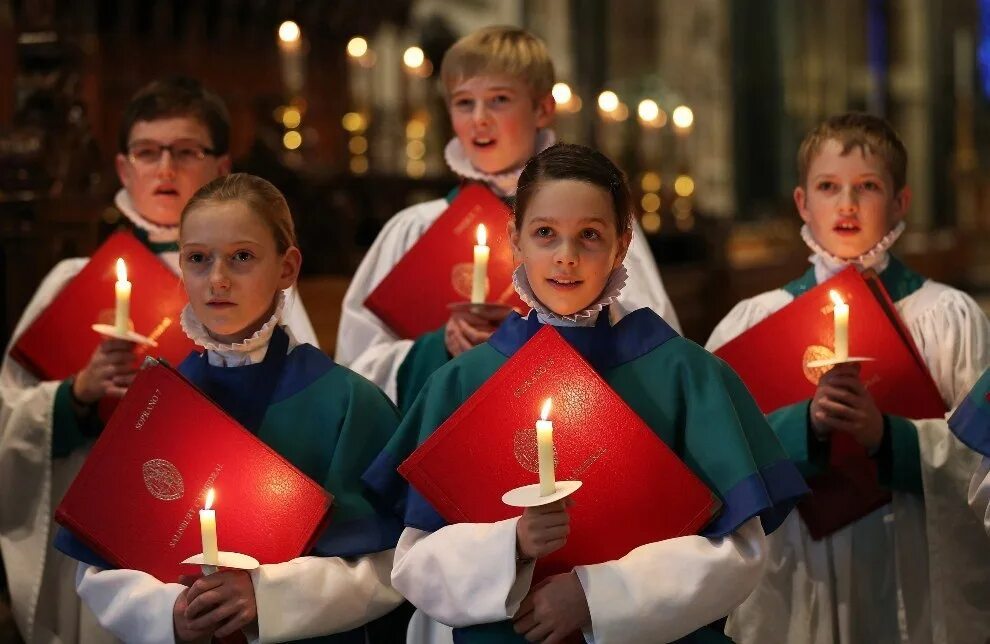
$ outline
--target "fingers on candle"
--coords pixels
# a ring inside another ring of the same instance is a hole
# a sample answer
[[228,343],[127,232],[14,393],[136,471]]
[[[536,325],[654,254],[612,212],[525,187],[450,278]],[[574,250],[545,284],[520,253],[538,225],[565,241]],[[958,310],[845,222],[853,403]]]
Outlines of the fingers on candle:
[[566,517],[567,517],[566,510],[572,504],[568,498],[532,508],[528,508],[535,514],[555,514],[559,513]]
[[847,404],[827,399],[820,401],[820,410],[824,413],[826,418],[837,420],[845,420],[850,421],[859,419],[862,415],[854,407]]
[[839,374],[831,378],[824,380],[819,383],[819,389],[823,391],[842,391],[858,395],[862,395],[865,390],[863,383],[856,375],[850,374]]
[[189,587],[193,585],[196,581],[202,578],[202,575],[193,575],[183,574],[178,577],[177,582],[182,585]]
[[102,341],[100,347],[106,352],[115,352],[119,351],[132,352],[136,349],[137,345],[133,342],[116,338],[107,338]]
[[845,362],[833,366],[826,374],[826,376],[830,374],[839,375],[851,375],[858,376],[862,368],[862,363],[858,362]]
[[497,324],[503,321],[513,310],[505,307],[492,307],[482,307],[472,310],[471,315],[478,320],[478,324],[485,322]]
[[196,603],[201,596],[219,587],[222,583],[222,577],[218,574],[199,577],[190,587],[187,599],[189,606],[187,610],[187,616],[194,617],[201,610],[203,606],[209,605],[209,598],[203,600]]
[[462,327],[462,331],[465,338],[473,347],[487,341],[493,332],[486,326],[482,328],[476,328],[466,322],[463,322]]

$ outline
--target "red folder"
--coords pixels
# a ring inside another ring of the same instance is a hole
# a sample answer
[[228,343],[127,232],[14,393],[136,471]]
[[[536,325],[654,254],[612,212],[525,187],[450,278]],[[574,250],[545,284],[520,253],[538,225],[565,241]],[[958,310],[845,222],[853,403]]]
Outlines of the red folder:
[[62,380],[85,367],[94,351],[103,338],[91,328],[94,323],[113,323],[115,303],[116,261],[118,257],[124,259],[133,286],[130,313],[134,331],[157,341],[158,347],[139,347],[139,352],[166,359],[173,364],[181,362],[195,347],[182,330],[179,321],[180,314],[187,301],[187,296],[178,276],[130,233],[117,232],[97,249],[85,266],[21,335],[11,350],[11,356],[42,380]]
[[504,505],[500,497],[510,489],[539,482],[535,425],[545,398],[551,398],[557,480],[582,480],[583,486],[572,496],[576,503],[570,510],[571,529],[566,546],[538,562],[538,577],[570,570],[575,565],[592,564],[619,558],[640,545],[698,532],[718,511],[722,503],[553,328],[547,325],[491,377],[399,467],[399,472],[426,498],[447,522],[494,522],[520,515],[520,509]]
[[215,507],[219,550],[250,554],[264,564],[284,562],[307,552],[328,519],[332,496],[232,419],[173,369],[155,361],[139,372],[55,513],[55,519],[102,557],[119,567],[146,571],[164,582],[175,582],[181,574],[195,574],[197,569],[179,563],[202,550],[199,516],[208,488],[216,489]]
[[[861,378],[882,412],[915,419],[943,417],[947,409],[922,357],[879,278],[872,271],[862,275],[854,268],[849,268],[809,291],[717,350],[715,354],[727,362],[741,377],[763,411],[769,413],[782,407],[813,397],[819,379],[829,367],[814,369],[805,366],[809,361],[831,357],[834,338],[833,306],[828,292],[835,289],[849,306],[849,355],[876,358],[871,362],[861,363]],[[813,537],[817,539],[833,532],[889,502],[890,492],[880,487],[874,462],[850,436],[836,434],[831,441],[830,469],[809,481],[813,495],[799,504],[799,509]]]
[[490,250],[488,270],[489,285],[486,302],[527,310],[512,287],[512,274],[515,267],[507,232],[507,225],[511,216],[511,210],[488,189],[478,184],[470,184],[463,187],[455,199],[371,293],[364,303],[398,335],[404,338],[416,338],[443,325],[450,316],[449,303],[470,301],[473,263],[473,248],[476,243],[476,231],[479,224],[486,225]]

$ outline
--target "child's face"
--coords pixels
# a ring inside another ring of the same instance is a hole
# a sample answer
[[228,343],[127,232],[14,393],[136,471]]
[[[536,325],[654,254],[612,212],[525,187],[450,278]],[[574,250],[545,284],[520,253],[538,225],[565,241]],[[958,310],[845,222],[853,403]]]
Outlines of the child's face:
[[[147,121],[137,121],[131,129],[128,144],[129,154],[117,154],[116,159],[117,173],[138,212],[153,222],[162,225],[178,225],[183,207],[197,190],[211,180],[230,171],[230,159],[228,155],[217,156],[208,154],[199,159],[196,153],[213,145],[207,127],[198,119],[190,117],[176,117]],[[162,145],[171,147],[170,151],[162,151],[159,159],[153,160]]]
[[811,162],[808,171],[807,184],[794,189],[794,199],[801,217],[808,225],[815,240],[830,253],[844,259],[856,258],[871,250],[905,215],[910,201],[910,190],[906,187],[895,193],[892,178],[882,159],[859,148],[853,148],[843,156],[841,142],[828,139]]
[[584,310],[600,296],[611,272],[622,263],[631,238],[629,230],[620,236],[616,229],[616,214],[609,194],[601,188],[585,182],[573,180],[553,180],[542,184],[530,200],[523,218],[521,230],[516,230],[513,221],[508,227],[516,261],[524,264],[533,291],[541,302],[557,314],[570,315]]
[[217,204],[207,203],[188,213],[180,232],[180,264],[185,287],[195,314],[215,338],[223,342],[237,342],[253,334],[269,318],[277,291],[290,287],[295,282],[301,262],[300,252],[294,247],[279,255],[271,229],[241,201],[229,201]]
[[534,101],[528,86],[520,79],[504,75],[481,75],[461,81],[451,90],[449,106],[452,126],[472,165],[481,172],[497,174],[522,165],[534,154],[537,130],[552,123],[554,104],[551,94]]

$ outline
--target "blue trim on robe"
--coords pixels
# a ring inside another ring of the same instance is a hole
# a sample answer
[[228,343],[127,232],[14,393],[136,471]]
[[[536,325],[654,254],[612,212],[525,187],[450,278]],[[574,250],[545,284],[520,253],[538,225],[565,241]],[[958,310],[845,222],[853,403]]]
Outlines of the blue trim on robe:
[[117,567],[100,556],[80,540],[70,531],[59,525],[53,543],[53,547],[57,550],[70,557],[85,564],[98,567],[104,569],[113,569]]
[[[600,312],[594,327],[572,327],[554,326],[555,330],[600,373],[632,361],[648,353],[678,335],[662,318],[649,308],[642,308],[628,314],[614,325],[609,323],[609,310],[607,306]],[[509,357],[517,351],[545,325],[539,321],[536,311],[531,311],[526,319],[514,312],[504,321],[488,340],[489,344],[501,354]]]
[[247,430],[256,435],[272,402],[275,389],[283,376],[292,371],[285,369],[288,355],[288,335],[281,326],[276,326],[272,334],[264,358],[261,362],[233,367],[210,365],[207,352],[190,354],[179,366],[179,372]]
[[306,389],[338,365],[333,360],[318,348],[309,344],[300,344],[293,348],[288,356],[292,369],[287,369],[275,389],[269,406],[279,403]]
[[413,486],[408,485],[408,494],[404,516],[404,521],[406,526],[429,532],[435,532],[448,524],[429,502]]
[[433,532],[448,524],[426,499],[397,472],[400,462],[396,461],[392,454],[386,451],[382,451],[363,474],[362,479],[378,498],[387,499],[391,510],[398,517],[402,517],[403,526]]
[[403,528],[402,522],[398,517],[385,515],[379,516],[375,515],[362,518],[344,523],[337,523],[332,520],[329,526],[318,539],[308,554],[323,557],[356,557],[384,551],[394,548]]
[[971,394],[966,396],[949,419],[948,424],[954,435],[968,447],[986,457],[990,457],[990,411],[986,406],[976,403]]
[[[309,344],[299,344],[288,353],[287,358],[292,368],[284,370],[274,391],[269,406],[283,401],[307,388],[337,366],[335,362],[319,349]],[[191,374],[198,374],[203,368],[197,365],[198,359],[202,355],[198,352],[193,352],[179,365],[178,370],[190,380],[195,383],[199,378],[192,378]]]
[[410,486],[407,480],[403,477],[397,471],[401,461],[396,461],[392,454],[385,449],[379,453],[361,476],[362,481],[374,496],[375,500],[385,506],[398,517],[405,517],[407,501],[407,494]]
[[745,478],[728,490],[722,499],[723,504],[721,512],[700,534],[709,538],[721,538],[733,532],[744,523],[755,516],[759,517],[765,534],[768,535],[778,528],[796,504],[797,500],[808,493],[808,487],[796,466],[789,460],[782,460],[761,469]]

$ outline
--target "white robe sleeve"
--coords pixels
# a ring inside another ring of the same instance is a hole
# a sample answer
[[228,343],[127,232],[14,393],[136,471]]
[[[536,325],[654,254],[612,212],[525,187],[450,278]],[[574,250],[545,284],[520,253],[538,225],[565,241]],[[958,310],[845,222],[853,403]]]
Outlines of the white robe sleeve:
[[766,540],[759,518],[754,517],[723,539],[710,539],[699,536],[681,537],[638,547],[619,560],[574,568],[585,591],[593,625],[584,634],[587,641],[596,644],[609,644],[674,641],[726,615],[746,598],[761,578],[766,558]]
[[981,461],[971,480],[969,491],[969,504],[976,514],[977,518],[983,522],[986,532],[990,536],[990,457],[984,456]]
[[391,400],[397,401],[397,378],[398,370],[412,346],[413,341],[400,338],[379,318],[364,305],[366,299],[446,207],[446,201],[441,199],[429,202],[404,210],[388,221],[365,255],[347,290],[343,302],[337,340],[335,361],[350,368],[379,386]]
[[392,585],[415,606],[435,620],[454,627],[462,627],[506,620],[513,616],[530,589],[535,564],[516,565],[516,526],[518,517],[494,523],[462,523],[448,525],[433,533],[406,527],[396,548],[392,577]]
[[680,324],[668,295],[665,290],[657,265],[639,223],[634,220],[631,244],[623,263],[628,273],[628,278],[619,299],[624,309],[630,312],[640,308],[648,307],[663,318],[676,332],[681,333]]
[[[46,563],[53,572],[52,556],[48,552],[53,510],[81,463],[80,457],[60,459],[54,463],[51,458],[53,410],[55,394],[60,383],[56,381],[43,382],[9,356],[10,348],[25,330],[87,263],[87,258],[63,260],[53,268],[43,280],[17,323],[0,368],[0,549],[5,563],[13,614],[21,633],[27,641],[33,641],[35,632],[54,632],[73,640],[75,633],[64,633],[57,623],[36,624],[37,605],[56,600],[62,587],[73,588],[75,578],[59,579],[56,587],[42,582]],[[63,611],[68,614],[72,607],[65,606]]]
[[85,564],[79,564],[76,582],[78,594],[94,613],[102,626],[127,644],[173,644],[175,640],[172,614],[175,602],[186,586],[176,583],[162,583],[149,574],[134,570],[105,570]]
[[[973,472],[979,467],[981,457],[959,441],[952,433],[945,418],[911,421],[917,430],[924,497],[924,522],[928,545],[930,586],[923,591],[930,598],[932,623],[946,634],[946,641],[977,641],[990,631],[990,613],[985,609],[990,603],[990,589],[985,582],[990,576],[990,561],[985,526],[973,514],[968,503]],[[958,405],[990,364],[990,322],[975,301],[960,291],[929,281],[918,291],[898,303],[903,318],[949,409]],[[904,553],[902,561],[907,568],[910,553]],[[894,529],[902,530],[899,517]]]
[[260,642],[286,642],[352,630],[388,613],[403,601],[402,596],[390,586],[390,575],[394,551],[390,550],[352,559],[336,557],[302,557],[280,564],[263,565],[251,573],[258,610],[258,633]]

